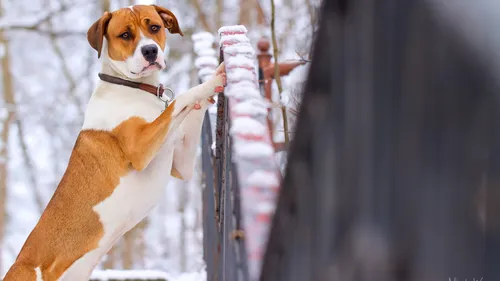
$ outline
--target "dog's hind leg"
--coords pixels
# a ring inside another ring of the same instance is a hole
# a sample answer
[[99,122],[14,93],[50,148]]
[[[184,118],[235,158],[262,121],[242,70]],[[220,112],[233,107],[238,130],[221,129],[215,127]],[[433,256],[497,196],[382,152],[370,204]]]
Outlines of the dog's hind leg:
[[5,276],[3,280],[4,281],[53,281],[51,280],[44,280],[42,277],[42,273],[39,268],[37,268],[16,262],[11,267]]

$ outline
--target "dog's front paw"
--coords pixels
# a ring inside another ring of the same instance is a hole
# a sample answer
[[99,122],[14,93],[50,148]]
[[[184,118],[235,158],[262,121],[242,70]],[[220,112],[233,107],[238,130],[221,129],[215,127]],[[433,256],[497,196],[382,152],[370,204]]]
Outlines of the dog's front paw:
[[217,75],[213,78],[216,80],[215,83],[214,93],[220,93],[224,91],[224,88],[226,85],[227,80],[226,73],[221,73]]

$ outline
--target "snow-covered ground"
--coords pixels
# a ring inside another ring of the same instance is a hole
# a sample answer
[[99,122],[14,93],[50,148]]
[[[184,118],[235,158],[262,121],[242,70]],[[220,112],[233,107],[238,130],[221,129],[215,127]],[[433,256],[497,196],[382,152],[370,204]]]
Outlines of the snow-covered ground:
[[146,281],[149,280],[160,281],[206,281],[206,271],[202,269],[203,270],[184,273],[174,277],[166,273],[161,271],[149,270],[97,270],[92,274],[91,281],[97,281],[120,280],[138,280],[138,279]]

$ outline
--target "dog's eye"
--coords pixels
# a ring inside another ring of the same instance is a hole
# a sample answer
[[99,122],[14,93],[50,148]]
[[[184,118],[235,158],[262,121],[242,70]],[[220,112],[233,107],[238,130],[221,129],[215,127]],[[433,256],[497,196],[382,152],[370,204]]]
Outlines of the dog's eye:
[[119,37],[125,40],[131,39],[130,38],[130,34],[129,32],[126,32],[122,33]]
[[160,29],[160,26],[156,25],[151,25],[150,27],[150,31],[153,33],[157,33]]

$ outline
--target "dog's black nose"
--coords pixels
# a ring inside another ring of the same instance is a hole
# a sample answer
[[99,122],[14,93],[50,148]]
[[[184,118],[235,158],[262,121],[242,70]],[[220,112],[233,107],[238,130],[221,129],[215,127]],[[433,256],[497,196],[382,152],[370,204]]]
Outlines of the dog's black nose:
[[150,44],[152,45],[146,45],[141,48],[141,51],[144,57],[147,61],[152,63],[156,61],[157,56],[158,52],[158,49],[156,45]]

